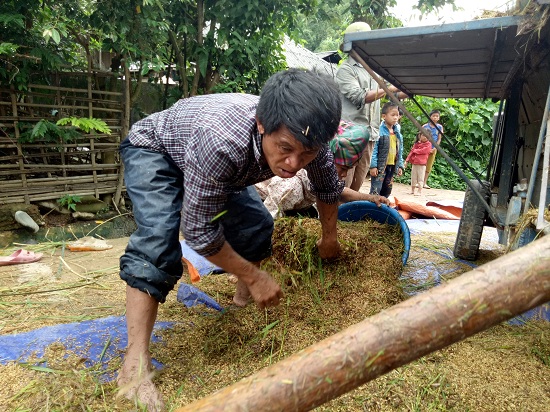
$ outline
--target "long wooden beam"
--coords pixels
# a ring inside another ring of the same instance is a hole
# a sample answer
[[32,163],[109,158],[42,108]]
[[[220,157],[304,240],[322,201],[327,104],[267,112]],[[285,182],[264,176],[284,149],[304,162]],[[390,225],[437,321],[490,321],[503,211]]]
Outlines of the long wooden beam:
[[460,276],[442,285],[408,299],[336,334],[207,397],[180,408],[175,412],[204,411],[304,411],[312,409],[396,368],[536,307],[550,300],[550,236],[546,236],[526,246]]

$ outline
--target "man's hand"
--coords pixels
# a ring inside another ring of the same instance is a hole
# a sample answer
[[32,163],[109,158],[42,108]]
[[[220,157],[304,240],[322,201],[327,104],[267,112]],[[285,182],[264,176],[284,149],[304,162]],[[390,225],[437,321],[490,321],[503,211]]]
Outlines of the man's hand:
[[370,168],[369,171],[370,175],[375,177],[378,176],[378,169],[376,168]]
[[378,195],[370,195],[369,194],[370,198],[369,200],[373,202],[379,207],[383,204],[390,206],[390,202],[386,197]]
[[272,306],[277,306],[280,302],[283,296],[281,288],[269,274],[262,270],[258,269],[257,272],[245,281],[248,287],[250,293],[259,308],[261,309]]
[[[236,253],[226,241],[221,250],[216,254],[206,257],[209,261],[222,268],[227,272],[235,275],[238,279],[238,284],[242,283],[248,291],[260,309],[271,306],[277,306],[283,295],[280,287],[268,273],[259,268],[259,262],[254,263],[248,261]],[[244,301],[243,306],[247,303]]]
[[321,259],[333,259],[339,256],[341,252],[341,247],[338,241],[326,241],[323,237],[317,241],[317,246]]
[[389,91],[395,95],[395,97],[400,100],[410,97],[404,92],[403,92],[393,85],[389,85],[388,88]]
[[341,248],[337,238],[337,226],[338,206],[337,202],[330,204],[324,202],[317,198],[317,206],[322,229],[322,233],[321,237],[317,242],[317,246],[321,259],[329,259],[337,257],[340,254]]

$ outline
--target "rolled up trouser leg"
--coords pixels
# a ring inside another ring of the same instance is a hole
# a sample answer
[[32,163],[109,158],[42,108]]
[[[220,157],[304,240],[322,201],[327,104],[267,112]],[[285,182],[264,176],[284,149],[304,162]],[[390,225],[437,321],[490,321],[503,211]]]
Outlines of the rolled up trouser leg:
[[131,200],[137,229],[131,236],[125,252],[120,261],[120,276],[130,286],[148,294],[163,304],[167,295],[181,277],[183,272],[181,247],[179,241],[179,235],[183,190],[183,174],[170,157],[162,153],[131,145],[127,139],[121,145],[121,152],[125,168],[125,180],[127,192]]

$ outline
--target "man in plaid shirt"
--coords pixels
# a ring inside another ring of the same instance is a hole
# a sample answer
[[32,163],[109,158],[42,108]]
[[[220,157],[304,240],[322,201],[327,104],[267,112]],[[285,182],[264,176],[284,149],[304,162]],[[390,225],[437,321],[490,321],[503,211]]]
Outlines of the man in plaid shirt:
[[129,345],[117,381],[131,399],[136,397],[152,411],[162,410],[163,406],[161,396],[151,380],[151,359],[149,344],[158,308],[183,274],[182,255],[179,240],[180,225],[188,246],[215,264],[238,278],[234,304],[244,307],[251,296],[260,308],[278,305],[283,295],[280,287],[267,272],[260,269],[260,262],[271,254],[272,219],[252,185],[275,176],[291,178],[302,168],[306,169],[316,198],[322,227],[322,235],[317,244],[321,258],[334,258],[341,252],[336,233],[337,204],[344,185],[339,180],[328,144],[338,130],[341,112],[341,104],[338,87],[332,80],[308,71],[292,69],[274,74],[263,87],[260,97],[243,94],[214,94],[183,99],[169,109],[152,115],[136,123],[120,147],[125,169],[125,185],[132,204],[137,228],[120,260],[120,276],[126,283],[126,313]]

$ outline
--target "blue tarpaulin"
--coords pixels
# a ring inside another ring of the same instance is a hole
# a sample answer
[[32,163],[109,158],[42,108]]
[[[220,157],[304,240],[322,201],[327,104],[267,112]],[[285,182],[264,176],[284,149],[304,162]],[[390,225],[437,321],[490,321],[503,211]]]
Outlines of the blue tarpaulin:
[[223,273],[224,270],[215,265],[200,255],[188,246],[185,240],[180,241],[182,250],[182,256],[186,259],[194,266],[198,273],[202,276],[212,274],[216,274]]
[[[113,358],[121,357],[127,345],[126,321],[124,316],[112,316],[110,317],[45,327],[28,332],[8,335],[0,335],[0,363],[5,364],[12,361],[26,362],[32,359],[41,359],[44,355],[46,347],[57,342],[62,343],[67,350],[85,359],[85,366],[90,367],[100,363],[104,369]],[[156,342],[160,340],[157,331],[172,327],[173,322],[156,322],[154,329],[152,341]],[[106,381],[113,379],[112,373],[106,372],[101,377]],[[153,359],[154,366],[160,369],[162,365]],[[36,363],[45,366],[44,361]]]
[[[111,359],[122,356],[127,344],[126,322],[124,316],[110,317],[68,324],[45,327],[24,333],[8,335],[0,335],[0,364],[14,361],[21,362],[38,359],[38,365],[46,365],[41,359],[47,346],[57,342],[62,343],[66,349],[85,359],[85,365],[89,367],[99,364],[104,370]],[[457,232],[459,220],[415,219],[404,221],[399,214],[384,206],[380,208],[358,204],[349,206],[339,211],[339,218],[347,220],[359,220],[370,214],[375,216],[374,220],[400,225],[403,233],[406,251],[403,256],[403,264],[407,262],[410,244],[409,232],[415,234],[426,232]],[[434,263],[429,257],[423,262],[416,261],[414,265],[408,265],[402,276],[402,280],[416,286],[420,284],[430,287],[440,284],[441,276],[456,270],[461,265],[476,266],[470,262],[454,259],[450,250],[430,251],[444,259],[444,263]],[[224,308],[214,299],[196,287],[185,283],[180,283],[177,294],[177,300],[188,307],[202,305],[221,312]],[[199,271],[201,275],[224,272],[190,249],[183,241],[182,250],[184,255]],[[528,319],[550,320],[550,304],[545,304],[511,320],[510,324],[521,325]],[[158,331],[172,327],[173,322],[156,322],[152,342],[159,342]],[[103,380],[112,380],[114,372],[105,372],[102,376]],[[497,237],[490,232],[483,236],[497,243]],[[155,367],[162,368],[161,364],[153,360]],[[408,292],[412,294],[417,293],[413,288]]]

